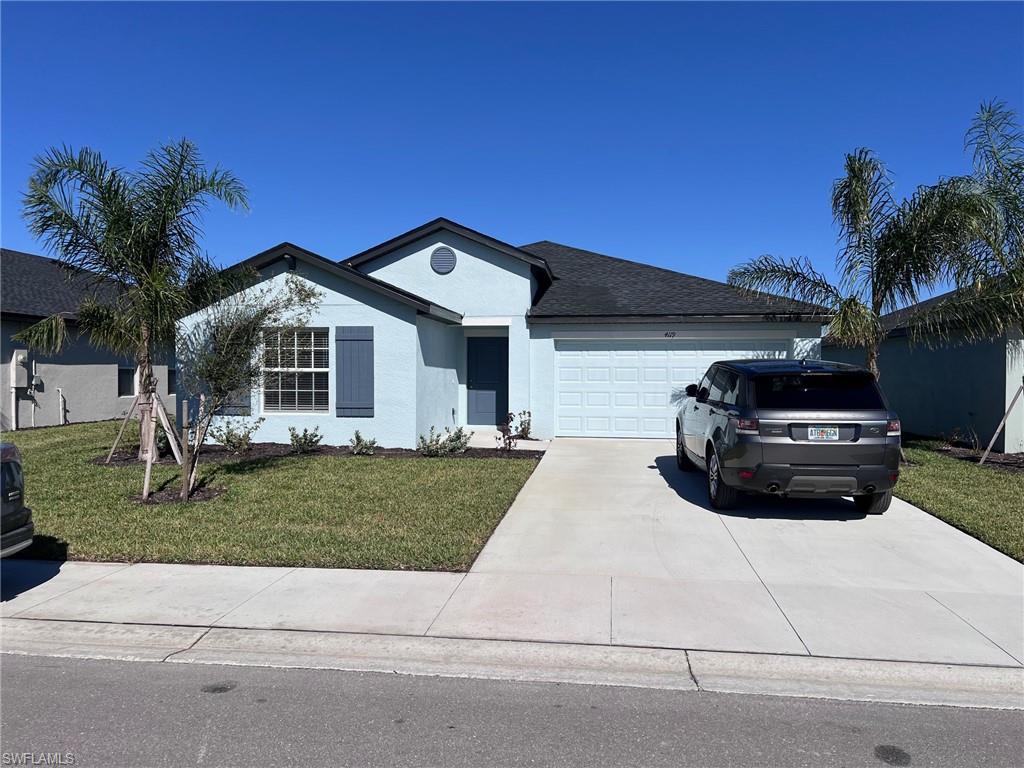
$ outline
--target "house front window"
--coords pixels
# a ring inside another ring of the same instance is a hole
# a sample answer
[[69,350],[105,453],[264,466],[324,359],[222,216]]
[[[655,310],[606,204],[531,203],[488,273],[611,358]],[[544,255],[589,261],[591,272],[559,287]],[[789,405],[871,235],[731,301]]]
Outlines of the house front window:
[[264,331],[263,396],[263,410],[270,413],[285,412],[327,412],[329,404],[329,329],[319,328],[304,328],[295,330],[283,331],[269,329]]
[[117,380],[118,394],[119,397],[133,397],[136,393],[136,389],[135,368],[119,367]]

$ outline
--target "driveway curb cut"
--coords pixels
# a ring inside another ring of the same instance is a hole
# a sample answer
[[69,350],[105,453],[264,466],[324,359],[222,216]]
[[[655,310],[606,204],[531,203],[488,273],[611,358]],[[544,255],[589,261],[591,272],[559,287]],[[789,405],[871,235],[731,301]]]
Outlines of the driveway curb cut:
[[1024,709],[1024,668],[994,667],[611,646],[283,630],[235,629],[42,620],[7,618],[2,622],[2,653],[78,658],[317,669],[669,689],[984,708]]

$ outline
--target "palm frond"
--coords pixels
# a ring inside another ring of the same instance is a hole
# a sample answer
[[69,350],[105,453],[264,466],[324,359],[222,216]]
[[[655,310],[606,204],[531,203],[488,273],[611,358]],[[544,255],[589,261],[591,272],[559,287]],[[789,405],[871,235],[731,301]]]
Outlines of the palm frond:
[[832,193],[832,211],[843,247],[837,257],[837,264],[844,283],[848,288],[862,292],[873,285],[877,242],[884,226],[896,208],[892,195],[892,181],[884,164],[870,149],[861,148],[845,156],[844,176],[834,181]]
[[1016,114],[1002,102],[983,103],[965,137],[965,148],[972,153],[974,164],[974,178],[985,187],[989,195],[999,204],[1004,224],[1002,246],[1008,259],[1015,262],[1024,259],[1024,135],[1017,121]]
[[832,309],[837,308],[844,298],[837,288],[831,284],[823,274],[815,270],[808,259],[783,259],[769,255],[763,255],[729,271],[727,282],[745,291],[778,295]]
[[121,273],[120,257],[126,240],[130,237],[132,217],[130,190],[122,173],[108,165],[97,152],[87,148],[77,151],[65,147],[51,150],[37,159],[23,202],[23,214],[32,233],[67,266],[82,270],[84,274],[104,275],[108,280]]
[[1024,327],[1024,264],[1004,274],[962,286],[940,300],[927,305],[912,315],[908,324],[908,333],[913,341],[931,346],[956,338],[968,341],[977,341],[992,338]]
[[841,346],[858,347],[870,347],[876,344],[883,335],[879,317],[871,308],[855,295],[844,299],[839,305],[829,323],[827,335]]
[[247,193],[240,181],[231,173],[218,168],[208,171],[195,145],[185,138],[178,142],[163,145],[150,153],[142,163],[143,171],[136,175],[138,204],[145,235],[151,246],[152,252],[163,258],[175,259],[179,267],[186,268],[190,259],[201,257],[198,242],[202,236],[201,217],[211,199],[219,200],[232,209],[248,209]]
[[55,314],[41,320],[13,335],[14,339],[25,344],[31,349],[44,354],[51,355],[59,353],[63,348],[68,338],[68,331],[65,317],[61,314]]
[[972,153],[976,174],[980,176],[1000,177],[1009,174],[1016,176],[1021,165],[1024,161],[1024,134],[1017,123],[1015,112],[1003,102],[991,101],[980,105],[978,112],[965,136],[965,149]]
[[987,275],[1005,270],[1005,264],[989,265],[983,253],[1001,253],[1003,222],[999,206],[986,189],[970,177],[954,177],[930,186],[920,186],[913,195],[902,202],[885,224],[877,242],[878,255],[875,261],[874,282],[879,311],[886,312],[917,302],[919,295],[950,279],[972,279],[979,274]]
[[140,313],[133,311],[135,308],[128,302],[120,306],[102,303],[94,298],[88,298],[80,305],[78,313],[79,324],[83,332],[87,334],[91,343],[98,347],[106,349],[116,354],[136,359],[142,345],[139,330]]

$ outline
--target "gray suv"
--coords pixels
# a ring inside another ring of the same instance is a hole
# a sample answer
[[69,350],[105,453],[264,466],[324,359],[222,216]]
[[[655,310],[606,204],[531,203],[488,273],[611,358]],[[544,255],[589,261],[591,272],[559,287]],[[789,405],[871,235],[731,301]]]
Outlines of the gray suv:
[[717,510],[734,506],[740,491],[804,497],[852,497],[859,511],[879,515],[888,508],[899,473],[900,424],[871,373],[860,367],[834,362],[802,360],[742,360],[716,362],[699,383],[689,385],[676,415],[676,456],[680,470],[705,469],[710,503]]
[[0,497],[2,504],[2,535],[0,539],[0,557],[6,557],[30,546],[33,542],[34,528],[31,510],[24,505],[24,483],[20,453],[13,443],[0,443]]

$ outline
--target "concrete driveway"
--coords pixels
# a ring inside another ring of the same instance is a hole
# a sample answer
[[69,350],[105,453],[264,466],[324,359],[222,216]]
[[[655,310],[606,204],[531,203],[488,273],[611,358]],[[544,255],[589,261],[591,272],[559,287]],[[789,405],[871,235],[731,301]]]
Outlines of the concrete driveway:
[[1024,656],[1024,566],[908,504],[896,499],[885,516],[861,517],[850,502],[749,499],[727,514],[709,509],[702,474],[677,471],[671,441],[557,439],[474,565],[432,624],[427,634],[778,653],[877,659],[1020,666]]

